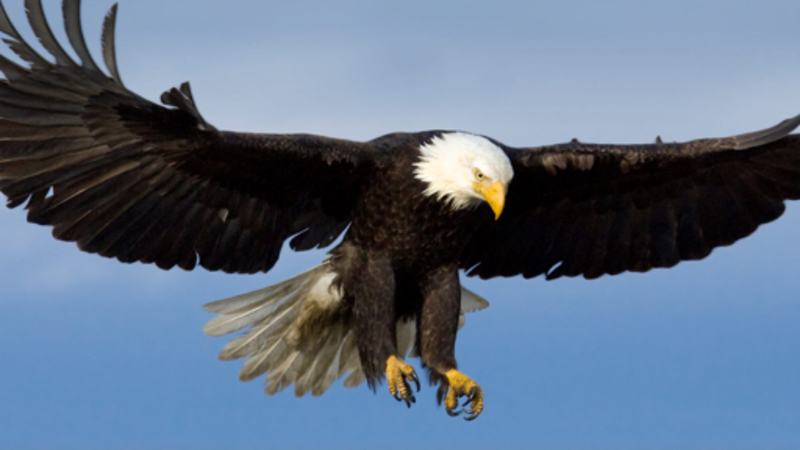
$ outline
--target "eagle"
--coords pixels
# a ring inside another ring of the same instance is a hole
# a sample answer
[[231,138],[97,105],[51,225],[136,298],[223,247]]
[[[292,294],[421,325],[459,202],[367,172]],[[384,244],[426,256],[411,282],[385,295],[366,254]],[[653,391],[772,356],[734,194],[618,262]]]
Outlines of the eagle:
[[681,261],[703,259],[717,247],[730,245],[783,214],[787,200],[800,198],[800,136],[791,134],[800,123],[800,115],[765,130],[730,137],[630,145],[587,144],[576,140],[563,144],[515,149],[487,136],[448,130],[388,134],[364,143],[307,134],[257,134],[220,131],[202,118],[188,82],[161,95],[161,106],[125,88],[116,61],[114,40],[117,5],[106,15],[102,31],[103,70],[88,51],[80,24],[80,0],[64,0],[62,6],[66,35],[77,61],[59,44],[46,21],[40,0],[25,0],[30,26],[49,57],[42,57],[23,40],[0,3],[0,29],[8,46],[25,64],[0,56],[0,187],[11,209],[25,205],[29,222],[52,226],[55,239],[77,243],[81,250],[129,263],[248,274],[268,272],[278,260],[285,241],[295,252],[335,246],[319,266],[270,287],[205,305],[215,316],[203,329],[212,337],[239,333],[221,350],[221,360],[245,359],[239,378],[245,382],[265,375],[265,393],[273,394],[293,385],[296,395],[321,395],[340,378],[348,388],[366,382],[373,390],[385,379],[391,396],[411,407],[421,383],[408,358],[419,357],[448,414],[474,420],[485,408],[482,388],[457,367],[454,344],[466,313],[485,308],[489,302],[460,286],[459,272],[478,277],[597,277],[676,266]]

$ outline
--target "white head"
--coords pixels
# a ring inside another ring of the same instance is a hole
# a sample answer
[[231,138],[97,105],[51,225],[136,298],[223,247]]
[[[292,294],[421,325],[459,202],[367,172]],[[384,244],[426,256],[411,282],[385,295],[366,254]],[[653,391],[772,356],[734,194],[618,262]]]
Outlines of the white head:
[[428,184],[424,194],[448,203],[455,210],[464,209],[487,201],[498,219],[505,204],[505,197],[508,185],[513,177],[513,169],[505,152],[486,138],[461,132],[452,132],[435,138],[429,143],[420,147],[421,157],[416,166],[415,176]]

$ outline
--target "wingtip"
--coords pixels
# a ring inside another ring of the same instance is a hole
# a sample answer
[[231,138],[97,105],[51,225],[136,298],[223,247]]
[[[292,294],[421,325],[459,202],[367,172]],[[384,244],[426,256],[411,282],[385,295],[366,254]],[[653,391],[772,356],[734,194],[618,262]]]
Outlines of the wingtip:
[[81,18],[80,14],[81,10],[81,0],[64,0],[62,4],[62,9],[64,24],[68,39],[73,49],[81,61],[83,68],[91,72],[98,73],[102,73],[92,57],[90,52],[87,47],[83,32]]
[[758,131],[735,136],[736,144],[735,150],[745,150],[774,142],[789,135],[800,126],[800,115],[787,119],[772,127]]
[[105,16],[103,23],[101,40],[103,57],[106,67],[111,76],[120,86],[124,86],[118,68],[115,45],[115,36],[116,20],[118,9],[118,3],[114,3]]
[[54,57],[59,65],[68,66],[74,66],[75,64],[71,57],[66,53],[54,36],[45,16],[43,6],[41,0],[25,0],[25,7],[29,23],[34,33],[46,51]]
[[4,5],[0,1],[0,32],[19,41],[20,37],[7,15]]

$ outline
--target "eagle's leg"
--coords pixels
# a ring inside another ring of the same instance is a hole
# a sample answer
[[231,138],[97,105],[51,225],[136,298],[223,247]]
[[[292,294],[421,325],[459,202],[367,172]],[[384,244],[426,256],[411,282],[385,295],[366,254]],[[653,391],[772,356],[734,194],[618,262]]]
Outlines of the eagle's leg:
[[[423,304],[420,325],[420,349],[423,363],[434,371],[433,376],[440,381],[438,401],[444,400],[447,413],[452,416],[457,416],[463,412],[467,414],[467,420],[474,420],[483,411],[483,393],[479,385],[457,370],[455,355],[455,342],[460,311],[461,293],[457,266],[445,266],[428,273],[426,279],[422,284]],[[467,397],[463,410],[458,410],[460,397]]]
[[374,389],[385,373],[389,386],[390,393],[399,401],[405,401],[409,407],[415,400],[410,385],[413,380],[419,389],[418,378],[413,368],[397,359],[395,300],[395,277],[390,261],[379,256],[365,255],[364,262],[357,271],[348,290],[354,296],[353,317],[357,344],[361,362],[368,384]]

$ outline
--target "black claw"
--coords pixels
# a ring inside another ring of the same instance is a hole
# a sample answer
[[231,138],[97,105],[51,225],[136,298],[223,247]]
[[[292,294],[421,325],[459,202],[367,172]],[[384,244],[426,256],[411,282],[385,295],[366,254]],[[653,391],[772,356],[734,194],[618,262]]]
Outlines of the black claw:
[[[409,384],[404,378],[402,381],[402,386],[398,386],[398,388],[394,394],[392,394],[396,401],[401,402],[405,402],[408,408],[410,408],[412,404],[416,403],[416,400],[413,394]],[[420,387],[418,380],[415,380],[417,385],[418,391]],[[416,378],[415,373],[412,378]]]
[[442,404],[445,398],[447,393],[447,389],[445,385],[443,384],[438,388],[437,393],[437,402],[440,406]]
[[414,382],[416,386],[416,392],[420,392],[421,387],[419,379],[416,373],[417,372],[412,372],[411,376],[410,377],[413,382],[414,380]]
[[460,415],[463,411],[464,410],[453,411],[449,409],[446,409],[447,414],[452,417],[456,417]]

